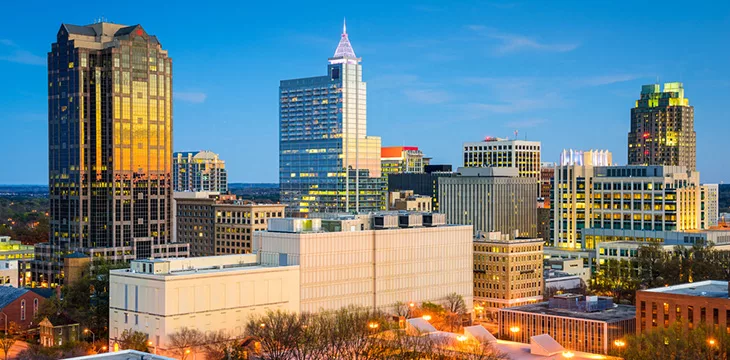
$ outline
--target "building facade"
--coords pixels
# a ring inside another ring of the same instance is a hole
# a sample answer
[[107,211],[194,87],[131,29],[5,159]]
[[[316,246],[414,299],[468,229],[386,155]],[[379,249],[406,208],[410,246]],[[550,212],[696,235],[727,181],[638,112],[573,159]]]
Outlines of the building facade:
[[525,177],[534,179],[536,184],[540,181],[541,165],[541,143],[537,141],[515,140],[487,137],[483,142],[467,142],[463,144],[463,167],[498,167],[517,168],[519,171],[519,177]]
[[594,249],[596,244],[581,234],[586,229],[612,229],[635,230],[676,231],[700,229],[702,225],[701,216],[702,205],[699,182],[699,173],[680,167],[662,166],[607,166],[573,165],[569,164],[557,167],[553,183],[553,190],[550,207],[552,211],[551,229],[553,246],[558,247]]
[[50,222],[49,243],[52,249],[50,258],[37,256],[33,263],[34,280],[54,284],[63,281],[61,255],[80,249],[108,248],[140,251],[139,258],[153,253],[152,247],[170,243],[172,135],[172,61],[155,36],[149,34],[139,25],[131,26],[102,22],[84,26],[62,24],[48,55],[48,95]]
[[326,213],[379,211],[384,204],[384,181],[381,177],[381,141],[379,137],[367,136],[367,95],[366,84],[362,78],[361,59],[356,57],[351,45],[345,27],[341,39],[333,57],[328,60],[327,75],[315,77],[281,81],[279,89],[280,118],[279,163],[281,202],[288,205],[287,213],[302,216],[319,212]]
[[6,326],[11,323],[15,323],[22,332],[34,326],[33,321],[40,307],[46,300],[46,298],[33,291],[24,288],[6,287],[0,287],[0,314],[4,315],[4,321],[0,321],[0,331],[7,331]]
[[412,191],[409,190],[405,191],[394,191],[388,193],[388,210],[403,211],[428,212],[432,212],[432,198],[429,196],[421,195],[417,195]]
[[[438,184],[440,178],[453,176],[450,167],[440,167],[435,169],[436,171],[428,171],[425,173],[410,173],[392,174],[388,176],[388,191],[394,192],[399,191],[411,191],[416,195],[430,196],[432,200],[432,210],[437,212],[440,211]],[[447,169],[446,171],[440,171]]]
[[[479,304],[486,314],[496,317],[497,311],[501,308],[517,306],[543,301],[543,250],[544,242],[540,239],[511,238],[508,234],[494,233],[482,233],[474,239],[474,301]],[[477,317],[483,316],[477,312]]]
[[702,210],[701,219],[701,228],[705,229],[718,226],[719,222],[719,184],[703,184],[701,187],[701,212]]
[[601,354],[607,354],[616,339],[625,339],[626,335],[634,334],[636,324],[635,307],[627,305],[615,305],[611,298],[597,297],[588,297],[571,294],[555,295],[547,302],[502,309],[499,310],[499,333],[502,338],[525,343],[529,343],[532,336],[546,334],[550,336],[566,349]]
[[381,172],[383,176],[387,176],[391,174],[408,173],[424,173],[424,167],[429,164],[429,159],[424,157],[423,152],[418,147],[410,146],[393,146],[389,147],[381,147]]
[[178,192],[191,191],[189,192],[212,191],[226,193],[228,192],[228,185],[227,172],[225,166],[225,161],[220,159],[218,154],[208,151],[199,151],[177,152],[173,153],[172,165],[173,191]]
[[286,205],[270,204],[257,204],[250,201],[237,199],[234,195],[221,195],[206,193],[175,193],[176,213],[175,217],[176,233],[179,242],[190,243],[190,251],[192,256],[207,256],[233,254],[246,254],[252,251],[251,241],[254,232],[266,230],[268,219],[284,217]]
[[549,207],[550,201],[551,185],[551,181],[554,175],[556,164],[554,163],[548,163],[542,162],[540,169],[540,180],[539,201],[543,202],[543,207]]
[[439,302],[449,294],[456,293],[463,296],[468,314],[473,310],[473,278],[472,231],[471,226],[446,225],[442,214],[393,214],[353,216],[330,219],[272,219],[269,223],[269,230],[255,233],[255,246],[263,264],[298,265],[301,273],[301,311],[312,312],[323,310],[334,310],[351,305],[390,311],[397,302],[408,303]]
[[693,329],[702,323],[706,326],[730,332],[730,298],[728,294],[728,281],[703,281],[645,290],[637,290],[636,295],[636,333],[638,334],[672,326],[676,322],[680,322],[685,330]]
[[165,355],[170,353],[171,348],[169,335],[184,327],[199,329],[202,333],[224,330],[234,338],[242,338],[244,329],[251,315],[262,315],[269,311],[280,310],[294,312],[299,311],[299,266],[268,267],[258,266],[256,254],[242,254],[181,259],[132,260],[130,269],[111,270],[110,275],[109,302],[109,348],[114,349],[124,330],[138,331],[147,335],[157,353]]
[[438,186],[440,207],[439,211],[447,215],[447,223],[473,225],[475,232],[501,232],[510,234],[517,230],[520,237],[535,237],[537,232],[537,209],[535,205],[535,197],[537,185],[535,179],[517,176],[517,168],[459,168],[455,176],[440,178]]
[[659,84],[643,85],[640,98],[631,110],[631,126],[628,135],[628,165],[659,165],[682,166],[690,170],[696,170],[696,133],[694,129],[694,107],[689,105],[689,99],[685,98],[683,86],[681,82],[664,83],[662,90]]

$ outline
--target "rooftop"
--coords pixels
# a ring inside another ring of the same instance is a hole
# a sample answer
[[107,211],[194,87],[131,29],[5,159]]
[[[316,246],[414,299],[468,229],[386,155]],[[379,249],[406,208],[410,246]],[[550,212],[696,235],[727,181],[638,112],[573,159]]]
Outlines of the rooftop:
[[172,358],[159,355],[154,355],[149,353],[132,350],[122,350],[122,351],[103,353],[92,355],[70,358],[68,360],[86,360],[88,359],[119,360],[175,360]]
[[689,283],[676,285],[645,290],[642,291],[691,296],[714,298],[729,298],[728,287],[728,281],[722,281],[708,280],[703,282]]
[[608,322],[615,322],[635,318],[636,314],[635,306],[614,304],[613,308],[607,310],[595,312],[588,312],[576,311],[558,308],[550,308],[548,302],[538,303],[501,309],[499,311],[510,311],[540,314],[588,320]]

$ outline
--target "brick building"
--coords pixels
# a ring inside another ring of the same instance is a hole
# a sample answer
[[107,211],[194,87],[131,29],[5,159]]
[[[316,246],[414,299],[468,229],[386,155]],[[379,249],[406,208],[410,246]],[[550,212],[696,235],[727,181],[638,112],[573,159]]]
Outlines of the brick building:
[[723,329],[730,333],[730,300],[728,292],[728,281],[704,281],[638,291],[636,293],[636,332],[639,333],[652,330],[656,328],[667,328],[679,320],[685,330],[694,328],[702,322],[716,330]]
[[27,289],[23,289],[10,287],[0,287],[0,313],[6,316],[0,316],[0,330],[5,331],[6,327],[13,322],[18,325],[19,329],[24,330],[35,327],[39,324],[33,324],[33,320],[40,306],[46,299],[45,297]]

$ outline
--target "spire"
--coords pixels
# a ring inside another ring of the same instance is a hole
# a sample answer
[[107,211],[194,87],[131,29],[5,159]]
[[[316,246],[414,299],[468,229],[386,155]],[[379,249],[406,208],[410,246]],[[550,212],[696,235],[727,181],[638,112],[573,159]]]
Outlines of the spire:
[[343,30],[340,41],[336,49],[333,59],[357,59],[357,58],[351,45],[346,31],[346,20],[343,20]]

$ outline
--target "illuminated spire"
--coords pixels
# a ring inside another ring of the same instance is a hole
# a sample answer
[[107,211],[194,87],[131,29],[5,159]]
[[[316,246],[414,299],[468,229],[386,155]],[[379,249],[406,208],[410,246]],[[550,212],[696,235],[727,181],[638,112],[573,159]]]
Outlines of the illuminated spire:
[[346,21],[343,21],[343,30],[340,41],[336,49],[333,59],[357,59],[357,58],[351,45],[346,31]]

